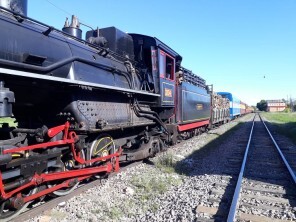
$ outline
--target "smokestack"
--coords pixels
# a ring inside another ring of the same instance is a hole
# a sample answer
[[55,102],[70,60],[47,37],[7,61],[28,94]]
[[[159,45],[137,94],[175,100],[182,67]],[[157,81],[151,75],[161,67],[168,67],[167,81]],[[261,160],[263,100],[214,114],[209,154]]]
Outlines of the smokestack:
[[80,28],[80,24],[78,18],[76,16],[72,15],[71,23],[69,26],[69,22],[67,17],[66,20],[66,21],[64,26],[62,30],[63,31],[77,38],[82,38],[82,30]]
[[0,0],[0,6],[1,6],[12,11],[22,15],[27,16],[27,0]]

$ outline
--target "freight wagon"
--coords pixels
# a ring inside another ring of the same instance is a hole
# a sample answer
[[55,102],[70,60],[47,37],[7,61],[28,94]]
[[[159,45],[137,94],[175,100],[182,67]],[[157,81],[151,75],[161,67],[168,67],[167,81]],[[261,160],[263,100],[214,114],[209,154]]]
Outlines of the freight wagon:
[[230,102],[230,118],[233,119],[234,119],[240,116],[241,114],[240,109],[241,101],[239,99],[232,95],[232,93],[226,92],[218,92],[218,94],[222,96],[224,98],[228,98]]

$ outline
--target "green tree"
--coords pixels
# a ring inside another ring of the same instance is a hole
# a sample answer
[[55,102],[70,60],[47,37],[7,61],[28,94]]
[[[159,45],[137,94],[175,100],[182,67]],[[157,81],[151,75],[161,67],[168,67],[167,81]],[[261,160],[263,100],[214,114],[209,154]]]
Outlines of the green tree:
[[267,102],[265,100],[261,100],[258,104],[257,102],[257,108],[261,111],[266,111],[267,109]]

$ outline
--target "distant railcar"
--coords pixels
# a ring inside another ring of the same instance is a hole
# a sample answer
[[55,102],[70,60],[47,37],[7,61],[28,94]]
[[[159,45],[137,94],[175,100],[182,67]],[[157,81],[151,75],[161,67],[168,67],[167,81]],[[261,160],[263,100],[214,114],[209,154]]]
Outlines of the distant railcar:
[[245,115],[246,113],[246,109],[247,107],[246,103],[245,103],[241,101],[240,102],[240,115]]
[[224,98],[228,98],[230,102],[230,118],[233,119],[234,119],[241,115],[240,110],[241,112],[240,108],[240,104],[241,104],[239,99],[232,95],[232,93],[226,92],[218,92],[218,94],[222,96]]
[[212,107],[211,124],[214,125],[218,125],[223,124],[229,121],[230,121],[230,111],[229,113],[230,104],[229,99],[225,98],[224,98],[220,95],[214,92],[212,94]]
[[254,111],[254,108],[250,106],[247,106],[246,109],[246,114],[251,113],[255,112]]

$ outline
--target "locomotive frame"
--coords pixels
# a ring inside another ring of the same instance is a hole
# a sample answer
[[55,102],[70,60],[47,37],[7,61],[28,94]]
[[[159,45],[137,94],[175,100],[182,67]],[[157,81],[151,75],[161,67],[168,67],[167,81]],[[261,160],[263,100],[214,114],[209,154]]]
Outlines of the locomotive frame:
[[157,38],[138,34],[127,34],[113,27],[88,31],[86,35],[87,40],[82,40],[77,18],[73,16],[71,26],[66,21],[65,28],[61,31],[26,16],[27,1],[14,0],[13,5],[19,5],[18,10],[13,10],[6,4],[0,6],[0,27],[6,30],[0,38],[0,117],[14,116],[18,122],[18,127],[12,127],[4,123],[0,131],[0,219],[7,220],[21,212],[29,203],[49,194],[58,196],[67,194],[77,187],[81,180],[104,177],[110,173],[119,171],[119,162],[127,162],[151,157],[182,139],[186,139],[205,131],[212,126],[230,121],[229,111],[223,106],[223,115],[215,115],[221,111],[219,107],[213,113],[213,90],[207,86],[205,80],[180,65],[183,57]]

